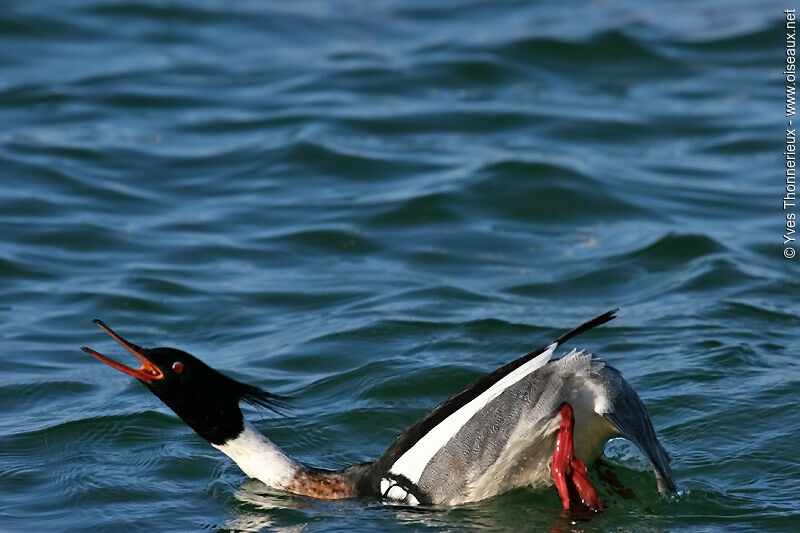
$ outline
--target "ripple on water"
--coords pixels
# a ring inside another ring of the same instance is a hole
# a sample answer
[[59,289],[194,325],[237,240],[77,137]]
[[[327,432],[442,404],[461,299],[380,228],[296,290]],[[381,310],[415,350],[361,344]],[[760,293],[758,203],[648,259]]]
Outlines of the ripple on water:
[[381,214],[371,217],[368,222],[373,226],[392,228],[414,226],[423,226],[429,229],[432,225],[454,223],[464,218],[458,214],[457,199],[447,193],[432,193],[430,194],[421,194],[400,202],[391,202]]
[[667,77],[686,74],[687,70],[683,63],[659,52],[657,48],[629,35],[625,31],[612,30],[597,33],[586,39],[577,41],[539,37],[516,39],[496,48],[497,53],[503,57],[517,61],[522,64],[546,67],[549,72],[576,73],[580,76],[601,72],[607,77],[629,74],[632,65],[642,68],[648,76]]
[[704,234],[681,234],[671,233],[662,237],[647,247],[628,256],[628,258],[647,261],[655,263],[673,260],[685,262],[704,256],[718,254],[725,250],[724,246],[711,236]]
[[643,213],[642,209],[618,198],[607,188],[581,173],[561,166],[540,162],[502,161],[485,166],[477,173],[478,179],[468,190],[468,201],[477,208],[488,210],[491,214],[507,219],[531,222],[539,221],[551,224],[571,224],[596,218],[604,213],[614,212],[623,217],[634,217]]

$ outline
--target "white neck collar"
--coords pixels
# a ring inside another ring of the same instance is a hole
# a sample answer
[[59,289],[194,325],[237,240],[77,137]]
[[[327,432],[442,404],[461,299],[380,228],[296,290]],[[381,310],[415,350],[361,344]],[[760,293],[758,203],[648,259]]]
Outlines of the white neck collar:
[[248,422],[243,420],[244,429],[238,436],[220,445],[213,444],[213,446],[229,456],[241,469],[248,476],[259,480],[273,488],[284,489],[301,467],[297,462],[293,460]]

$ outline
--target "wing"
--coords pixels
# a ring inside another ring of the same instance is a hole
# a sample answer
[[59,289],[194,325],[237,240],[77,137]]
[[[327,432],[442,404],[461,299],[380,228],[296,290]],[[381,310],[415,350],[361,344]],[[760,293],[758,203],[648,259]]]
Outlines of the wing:
[[405,489],[413,491],[423,472],[433,456],[478,412],[504,391],[547,363],[558,346],[582,332],[612,320],[617,308],[590,320],[567,332],[552,343],[515,360],[470,384],[464,389],[446,400],[399,435],[383,455],[375,462],[373,483],[377,492],[381,480],[389,478],[402,480]]

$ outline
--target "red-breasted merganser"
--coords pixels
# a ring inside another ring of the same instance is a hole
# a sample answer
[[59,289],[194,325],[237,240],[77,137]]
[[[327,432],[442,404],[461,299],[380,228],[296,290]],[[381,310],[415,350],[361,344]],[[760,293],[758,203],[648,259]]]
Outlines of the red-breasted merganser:
[[239,402],[274,409],[281,397],[225,376],[186,352],[171,348],[146,349],[125,340],[98,319],[94,321],[142,362],[136,370],[88,348],[82,349],[108,365],[138,379],[202,437],[233,459],[246,474],[276,489],[319,498],[377,497],[410,505],[454,505],[484,499],[521,486],[542,487],[555,484],[564,509],[586,508],[599,513],[603,506],[585,468],[601,454],[608,439],[623,436],[635,444],[650,460],[662,495],[675,490],[669,456],[659,442],[643,402],[618,371],[594,354],[573,350],[558,360],[550,360],[557,347],[576,335],[615,318],[616,309],[592,319],[562,335],[552,343],[519,358],[478,379],[443,402],[400,434],[378,460],[333,471],[302,465],[288,456],[244,419]]

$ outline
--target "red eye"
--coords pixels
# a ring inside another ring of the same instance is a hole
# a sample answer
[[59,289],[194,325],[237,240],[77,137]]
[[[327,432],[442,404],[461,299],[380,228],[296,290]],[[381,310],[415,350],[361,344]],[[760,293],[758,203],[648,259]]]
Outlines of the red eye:
[[180,362],[174,362],[172,366],[172,370],[176,373],[180,374],[183,370],[183,364]]

